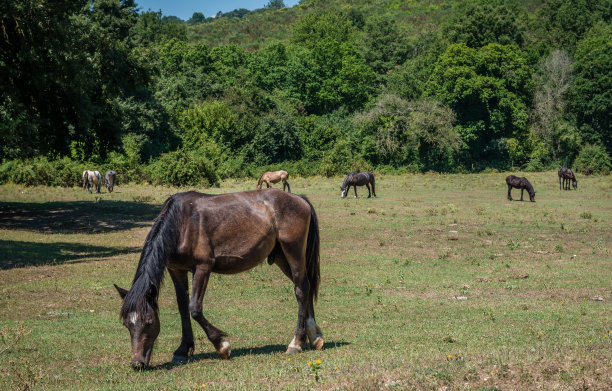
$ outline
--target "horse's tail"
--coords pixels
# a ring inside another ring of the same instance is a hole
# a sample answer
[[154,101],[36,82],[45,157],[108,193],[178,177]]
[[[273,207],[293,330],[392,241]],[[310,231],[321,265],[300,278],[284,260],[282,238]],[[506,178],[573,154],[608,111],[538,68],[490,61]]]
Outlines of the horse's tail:
[[306,249],[306,261],[307,277],[310,285],[309,294],[311,302],[316,302],[320,284],[320,242],[318,220],[314,207],[304,195],[299,196],[308,203],[310,207],[311,216]]
[[258,190],[260,188],[262,183],[262,179],[265,174],[265,171],[260,177],[258,181],[257,186]]
[[371,182],[372,188],[372,194],[373,192],[374,196],[376,196],[375,193],[375,177],[373,173],[369,173],[370,175]]

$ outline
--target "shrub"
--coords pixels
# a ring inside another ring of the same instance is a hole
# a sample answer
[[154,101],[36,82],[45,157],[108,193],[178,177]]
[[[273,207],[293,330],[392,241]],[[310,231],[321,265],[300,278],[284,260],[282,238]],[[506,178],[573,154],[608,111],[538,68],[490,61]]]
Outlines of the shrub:
[[612,167],[611,161],[603,145],[597,145],[585,144],[580,151],[574,162],[574,166],[578,172],[582,172],[586,174],[594,173],[605,174],[609,174]]
[[0,177],[3,177],[3,183],[10,182],[17,184],[22,184],[26,186],[45,185],[53,185],[52,181],[56,174],[55,166],[44,157],[39,158],[29,159],[23,161],[15,160],[7,162],[2,165]]
[[51,184],[57,186],[68,187],[72,187],[76,185],[80,185],[82,182],[82,174],[83,168],[81,164],[67,157],[52,162],[55,167],[55,175]]
[[152,182],[156,184],[179,186],[201,186],[205,187],[218,186],[219,180],[215,166],[207,156],[201,151],[193,151],[182,149],[164,154],[158,159],[148,166],[147,170]]

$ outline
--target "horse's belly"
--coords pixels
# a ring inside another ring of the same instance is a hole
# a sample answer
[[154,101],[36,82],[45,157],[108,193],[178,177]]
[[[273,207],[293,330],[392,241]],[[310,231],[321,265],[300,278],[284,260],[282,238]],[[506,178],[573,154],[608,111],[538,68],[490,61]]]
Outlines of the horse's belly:
[[233,243],[238,244],[229,248],[216,248],[214,252],[214,261],[213,272],[224,274],[230,274],[242,272],[252,268],[263,262],[272,251],[276,242],[272,240],[263,240],[256,243]]

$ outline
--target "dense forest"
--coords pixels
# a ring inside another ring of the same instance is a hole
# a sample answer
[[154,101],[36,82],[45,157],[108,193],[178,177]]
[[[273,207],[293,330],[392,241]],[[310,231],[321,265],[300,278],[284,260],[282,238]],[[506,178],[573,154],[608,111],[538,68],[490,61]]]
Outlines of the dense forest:
[[302,0],[296,7],[286,8],[281,0],[271,0],[266,7],[252,11],[241,9],[207,18],[196,10],[188,21],[139,8],[135,0],[0,0],[0,161],[0,182],[73,186],[78,183],[81,169],[116,169],[121,179],[173,185],[213,185],[225,177],[257,176],[264,167],[284,168],[294,175],[333,175],[365,169],[387,172],[467,172],[494,169],[540,170],[568,166],[586,173],[609,173],[612,150],[612,0],[487,1],[395,0]]

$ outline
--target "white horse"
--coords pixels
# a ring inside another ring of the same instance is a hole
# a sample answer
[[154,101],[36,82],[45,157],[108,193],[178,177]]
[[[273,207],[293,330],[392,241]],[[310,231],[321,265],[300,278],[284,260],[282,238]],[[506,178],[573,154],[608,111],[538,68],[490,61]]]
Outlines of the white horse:
[[101,181],[101,175],[98,171],[85,170],[83,173],[83,189],[88,189],[91,194],[94,185],[97,193],[100,193]]

